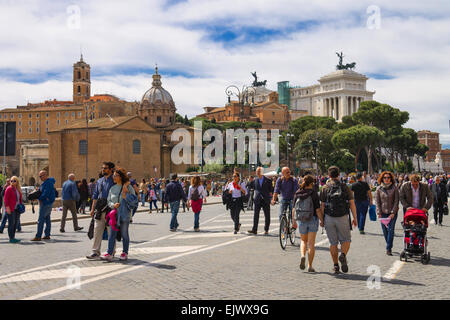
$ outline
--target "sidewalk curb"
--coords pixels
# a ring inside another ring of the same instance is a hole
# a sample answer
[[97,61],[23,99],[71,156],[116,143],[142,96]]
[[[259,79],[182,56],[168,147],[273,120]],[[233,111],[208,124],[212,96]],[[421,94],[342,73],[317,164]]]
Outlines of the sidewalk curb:
[[[38,222],[36,221],[32,222],[21,222],[21,226],[24,226],[37,225]],[[77,219],[86,219],[91,218],[90,214],[86,214],[88,215],[83,215],[77,216]],[[56,219],[51,219],[51,223],[57,222],[61,222],[62,219],[60,218]],[[135,212],[146,212],[150,210],[148,209],[143,209],[140,207],[141,209],[139,209]],[[221,202],[218,202],[210,203],[209,202],[202,205],[206,205],[221,204]],[[67,216],[66,221],[71,221],[74,219],[70,217],[68,217]]]

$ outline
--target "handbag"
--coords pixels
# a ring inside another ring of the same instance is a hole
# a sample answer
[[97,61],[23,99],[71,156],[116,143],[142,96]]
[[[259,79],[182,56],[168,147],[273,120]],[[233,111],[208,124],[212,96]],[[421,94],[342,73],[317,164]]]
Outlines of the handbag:
[[376,207],[375,205],[371,205],[369,209],[369,216],[371,221],[376,221],[377,219],[376,211]]
[[25,207],[24,205],[20,203],[21,204],[18,204],[16,208],[19,214],[23,214],[25,211]]
[[43,192],[39,189],[37,190],[36,190],[32,192],[28,195],[28,200],[35,200],[39,199],[42,193]]
[[88,236],[89,239],[92,240],[94,236],[94,232],[95,222],[95,218],[94,216],[91,220],[87,236]]
[[448,205],[444,205],[443,210],[443,215],[448,215],[449,213]]

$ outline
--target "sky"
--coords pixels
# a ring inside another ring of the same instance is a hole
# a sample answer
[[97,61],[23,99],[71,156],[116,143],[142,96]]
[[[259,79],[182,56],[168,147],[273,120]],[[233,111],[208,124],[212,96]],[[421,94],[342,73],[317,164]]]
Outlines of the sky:
[[140,101],[144,92],[150,88],[156,62],[162,77],[163,87],[171,93],[179,113],[191,117],[203,112],[204,106],[223,106],[227,100],[225,89],[228,85],[250,85],[253,79],[250,73],[256,71],[260,80],[267,80],[267,88],[276,90],[278,81],[289,81],[292,86],[306,86],[316,84],[319,78],[334,71],[338,60],[335,52],[344,52],[344,63],[356,62],[355,71],[368,76],[367,89],[375,92],[374,99],[410,113],[410,119],[406,126],[418,130],[432,130],[440,133],[441,144],[450,147],[450,0],[423,1],[359,0],[324,1],[278,0],[216,0],[91,1],[24,1],[0,0],[0,109],[48,99],[72,100],[72,66],[80,57],[80,51],[91,68],[91,94],[108,93],[129,101]]

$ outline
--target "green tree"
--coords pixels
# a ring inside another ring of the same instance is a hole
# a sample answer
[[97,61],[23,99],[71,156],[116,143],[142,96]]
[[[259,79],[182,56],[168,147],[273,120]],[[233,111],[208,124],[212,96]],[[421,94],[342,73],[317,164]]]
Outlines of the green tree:
[[320,128],[316,130],[308,130],[303,133],[298,140],[294,148],[294,151],[298,159],[311,159],[314,163],[316,159],[316,153],[313,144],[309,141],[319,141],[317,145],[317,162],[320,169],[324,172],[331,164],[331,155],[336,151],[334,146],[331,140],[333,136],[333,131],[329,129],[324,128]]
[[374,127],[363,125],[358,125],[346,129],[340,130],[335,133],[332,138],[332,142],[335,147],[341,149],[347,149],[355,155],[355,170],[357,170],[357,165],[359,157],[361,150],[367,146],[371,146],[381,140],[384,133],[378,129]]

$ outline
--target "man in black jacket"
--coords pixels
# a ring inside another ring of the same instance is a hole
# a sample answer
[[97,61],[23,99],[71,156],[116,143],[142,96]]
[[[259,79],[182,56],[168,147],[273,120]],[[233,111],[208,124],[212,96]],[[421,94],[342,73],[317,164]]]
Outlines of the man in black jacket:
[[434,185],[433,183],[431,187],[431,192],[433,195],[434,200],[433,203],[434,211],[434,215],[435,225],[440,224],[438,225],[442,226],[443,214],[443,208],[447,203],[447,195],[446,184],[442,181],[441,180],[439,176],[436,176]]
[[170,205],[172,216],[170,224],[170,231],[175,232],[179,225],[177,221],[177,216],[179,209],[181,199],[186,202],[187,198],[185,193],[181,185],[177,180],[177,174],[171,174],[171,181],[166,187],[166,194],[165,194],[167,201]]
[[256,235],[259,221],[259,216],[261,208],[263,209],[265,217],[265,228],[264,226],[265,233],[263,234],[267,235],[269,230],[270,222],[270,203],[272,195],[272,184],[271,180],[262,175],[263,171],[263,167],[257,167],[256,172],[257,176],[253,182],[254,184],[254,222],[252,230],[248,230],[248,233]]

